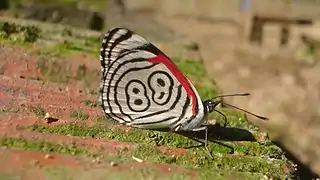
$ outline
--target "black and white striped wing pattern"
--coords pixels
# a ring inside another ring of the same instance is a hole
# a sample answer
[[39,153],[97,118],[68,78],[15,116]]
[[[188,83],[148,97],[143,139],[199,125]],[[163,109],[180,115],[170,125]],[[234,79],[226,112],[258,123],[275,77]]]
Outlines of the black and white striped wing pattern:
[[149,129],[162,128],[175,128],[182,125],[187,129],[193,128],[201,124],[204,116],[204,108],[201,100],[195,88],[189,80],[164,53],[140,36],[129,30],[124,28],[113,28],[104,37],[101,44],[100,54],[101,66],[100,101],[103,111],[113,119],[130,126]]

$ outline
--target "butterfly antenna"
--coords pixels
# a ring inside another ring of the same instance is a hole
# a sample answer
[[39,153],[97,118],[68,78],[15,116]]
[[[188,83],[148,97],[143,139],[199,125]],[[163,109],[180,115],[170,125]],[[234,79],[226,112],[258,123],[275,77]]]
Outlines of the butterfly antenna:
[[260,119],[265,120],[270,120],[266,117],[265,117],[255,114],[243,109],[230,104],[224,102],[223,104],[231,107],[242,111],[249,114],[254,116]]
[[248,96],[251,94],[249,93],[239,93],[237,94],[229,94],[216,96],[213,98],[211,99],[214,99],[224,97],[237,96]]
[[[270,120],[266,117],[265,117],[255,114],[243,109],[227,103],[220,101],[219,103],[226,105],[231,107],[242,111],[249,114],[254,116],[260,119],[265,120]],[[248,96],[251,94],[249,93],[239,93],[235,94],[232,94],[220,95],[213,98],[214,99],[224,97],[239,96]]]

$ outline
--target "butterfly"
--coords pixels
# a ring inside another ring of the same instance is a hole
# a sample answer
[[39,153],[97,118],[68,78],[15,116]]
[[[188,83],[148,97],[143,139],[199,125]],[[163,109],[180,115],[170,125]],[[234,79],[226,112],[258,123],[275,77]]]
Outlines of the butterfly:
[[[100,53],[101,69],[101,75],[99,99],[100,105],[104,113],[121,124],[137,128],[148,129],[165,129],[169,128],[172,131],[205,131],[205,146],[207,149],[208,137],[208,127],[203,123],[208,113],[215,111],[215,107],[223,101],[215,99],[219,97],[232,96],[244,96],[249,95],[248,93],[218,96],[208,100],[203,101],[192,82],[186,76],[174,63],[169,57],[151,43],[141,36],[126,28],[112,28],[104,36],[101,43]],[[260,116],[247,112],[261,119],[266,119],[268,118]],[[237,108],[246,112],[244,109]]]

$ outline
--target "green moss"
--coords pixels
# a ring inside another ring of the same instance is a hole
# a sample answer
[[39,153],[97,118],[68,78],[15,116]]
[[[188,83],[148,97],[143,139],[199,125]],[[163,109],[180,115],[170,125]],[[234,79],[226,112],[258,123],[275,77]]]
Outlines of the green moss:
[[10,173],[0,172],[0,179],[3,180],[17,180],[21,179],[20,175],[14,174],[15,173]]
[[100,74],[98,70],[90,70],[83,64],[80,65],[75,68],[72,67],[72,64],[65,62],[65,60],[54,58],[49,55],[41,55],[36,64],[37,68],[40,72],[43,77],[42,79],[45,80],[52,82],[61,83],[77,82],[80,86],[80,83],[86,92],[90,93],[94,93],[98,89],[96,88],[99,84],[99,76]]
[[87,67],[83,64],[79,66],[78,67],[76,73],[75,79],[77,80],[81,80],[86,76],[87,72]]
[[22,111],[21,109],[11,108],[0,108],[0,113],[18,113]]
[[[124,141],[129,142],[142,143],[140,142],[155,144],[163,138],[162,145],[171,147],[186,148],[201,145],[201,144],[184,136],[168,132],[161,132],[146,130],[133,129],[128,132],[124,132],[123,130],[116,128],[110,128],[104,125],[99,124],[88,127],[83,124],[75,123],[72,123],[64,125],[52,126],[52,127],[40,125],[34,125],[29,127],[30,130],[45,133],[77,136],[86,137],[103,137],[110,140]],[[255,156],[260,155],[265,157],[272,158],[281,159],[283,154],[280,148],[272,144],[266,145],[256,142],[224,142],[224,144],[228,146],[233,147],[235,154],[240,155],[246,155]],[[215,154],[223,153],[227,154],[231,152],[229,147],[223,146],[216,143],[210,143],[209,148],[213,150]]]
[[112,169],[103,167],[95,168],[91,168],[85,171],[81,168],[61,167],[46,167],[44,170],[45,177],[48,179],[79,179],[80,177],[86,179],[115,179],[119,180],[132,179],[150,180],[148,179],[157,180],[178,180],[201,179],[211,179],[214,177],[215,180],[235,179],[246,179],[251,180],[262,179],[266,178],[261,174],[253,173],[231,172],[227,172],[207,169],[203,170],[197,169],[190,169],[185,171],[184,173],[180,172],[178,173],[175,171],[163,173],[154,167],[152,166],[143,166],[143,168],[134,166],[132,166],[130,172],[123,169],[120,174],[118,171],[112,171]]
[[201,179],[211,179],[214,177],[215,180],[235,179],[237,179],[254,180],[261,179],[265,179],[265,177],[264,175],[259,173],[241,172],[220,171],[215,170],[211,171],[207,170],[208,169],[204,170],[199,169],[198,174],[198,178]]
[[83,103],[87,106],[93,108],[93,107],[97,107],[98,106],[98,102],[96,101],[89,100],[85,100],[81,102]]
[[73,35],[72,29],[67,27],[66,27],[61,31],[61,35],[64,37],[72,37]]
[[111,128],[99,125],[88,127],[77,124],[69,124],[65,125],[50,127],[38,125],[33,125],[30,130],[46,133],[50,133],[66,135],[89,137],[104,137],[107,139],[120,141],[135,142],[139,144],[133,151],[123,151],[119,152],[119,157],[130,159],[132,155],[145,160],[157,162],[172,163],[187,166],[217,169],[227,171],[246,172],[266,174],[280,176],[284,176],[286,173],[281,171],[280,166],[285,165],[286,161],[282,159],[283,153],[280,148],[272,144],[267,146],[256,142],[224,143],[234,148],[235,154],[230,154],[230,149],[215,143],[210,143],[209,147],[213,152],[215,159],[213,160],[209,159],[206,151],[202,148],[196,148],[190,149],[191,154],[179,156],[169,156],[161,153],[157,148],[152,135],[158,133],[165,138],[163,142],[165,146],[172,147],[183,147],[200,145],[199,143],[179,135],[173,134],[165,135],[166,133],[135,129],[130,131],[127,133],[119,129]]
[[31,140],[20,139],[10,138],[1,138],[0,141],[0,146],[3,147],[14,148],[28,150],[33,150],[45,152],[55,152],[64,154],[77,155],[95,155],[85,150],[80,149],[73,144],[64,146],[62,145],[51,143],[43,141]]
[[46,110],[44,108],[40,107],[30,107],[30,110],[38,117],[44,117],[46,113]]
[[63,57],[68,57],[77,54],[77,55],[82,54],[92,56],[92,58],[96,58],[96,54],[100,53],[99,52],[99,47],[100,43],[92,42],[87,40],[88,37],[82,37],[80,36],[78,40],[77,37],[72,37],[67,40],[65,40],[61,42],[54,42],[54,43],[50,45],[46,45],[36,52],[40,55],[47,55],[60,58]]
[[[189,168],[186,172],[190,171],[200,178],[206,178],[215,176],[219,179],[224,179],[232,176],[253,179],[257,178],[260,179],[265,175],[272,178],[279,179],[285,179],[286,175],[277,167],[281,165],[278,161],[274,161],[270,164],[262,162],[260,159],[252,158],[240,159],[236,157],[218,157],[214,160],[208,159],[201,153],[190,155],[185,155],[177,157],[164,155],[156,148],[147,144],[140,144],[132,151],[121,151],[118,156],[124,163],[133,159],[130,157],[134,156],[146,160],[156,162],[160,162],[173,163],[184,166]],[[53,152],[72,155],[101,156],[78,148],[74,145],[64,146],[41,141],[8,138],[0,139],[0,146],[4,147],[31,150],[46,152]],[[52,167],[44,169],[46,177],[51,178],[65,177],[76,178],[75,173],[69,173],[75,169],[64,168],[65,167]],[[145,167],[144,170],[134,171],[136,173],[141,172],[133,175],[140,177],[150,177],[152,176],[157,177],[157,171],[150,167]],[[172,179],[184,179],[188,177],[183,174],[177,173],[172,174],[168,173],[165,178]],[[91,172],[87,171],[87,175],[98,174],[98,169],[91,168]],[[105,156],[105,158],[111,159],[113,156]],[[110,171],[107,175],[111,176]],[[85,174],[80,175],[85,177]],[[160,177],[164,178],[164,176],[158,176]],[[104,169],[105,172],[108,169]],[[202,167],[201,169],[197,167]]]
[[71,112],[70,116],[71,118],[75,118],[81,120],[87,120],[89,117],[90,116],[82,111],[79,110],[75,110]]
[[70,77],[69,73],[71,70],[69,66],[67,65],[61,66],[62,62],[58,60],[50,60],[46,57],[42,56],[38,59],[36,66],[38,70],[39,69],[41,74],[47,79],[52,82],[56,82],[65,83],[69,82]]
[[99,167],[91,168],[84,171],[83,168],[65,167],[48,167],[44,169],[44,172],[46,179],[66,179],[70,180],[85,179],[103,179],[122,180],[131,179],[148,180],[152,179],[153,180],[188,180],[192,178],[184,173],[168,172],[164,173],[158,169],[152,166],[137,167],[133,166],[129,169],[122,169],[121,172],[112,170],[113,168],[102,166],[104,167]]
[[10,39],[11,41],[18,42],[27,42],[32,43],[38,40],[40,36],[41,30],[37,27],[36,26],[22,25],[17,24],[8,22],[0,22],[0,38],[5,39]]
[[209,171],[224,172],[224,176],[233,173],[246,173],[249,175],[250,173],[258,175],[261,177],[266,174],[270,177],[278,178],[282,178],[286,176],[285,172],[281,170],[281,166],[285,164],[285,162],[278,160],[273,160],[269,162],[265,160],[258,157],[242,156],[232,156],[223,154],[214,156],[214,160],[208,158],[204,151],[194,151],[190,154],[178,156],[170,156],[162,154],[155,146],[151,146],[147,144],[140,144],[131,152],[119,152],[122,158],[127,157],[128,159],[132,155],[141,159],[154,162],[173,163],[185,167],[189,167],[196,171],[199,170],[205,171]]
[[[263,159],[256,157],[227,156],[214,156],[214,160],[207,158],[204,152],[199,151],[195,151],[191,154],[179,156],[170,156],[162,154],[155,146],[149,146],[151,144],[141,143],[132,151],[119,151],[118,158],[122,159],[122,161],[131,160],[133,156],[149,161],[155,162],[172,163],[186,167],[188,167],[195,172],[199,172],[199,176],[205,176],[209,173],[221,173],[222,176],[230,175],[234,173],[241,173],[246,174],[245,177],[261,177],[266,174],[269,177],[278,178],[282,179],[287,176],[280,168],[284,163],[283,161],[273,159],[269,162]],[[58,144],[54,144],[42,141],[41,141],[7,138],[0,139],[0,146],[5,147],[39,151],[46,152],[55,152],[64,154],[94,156],[102,156],[97,154],[77,148],[74,144],[63,146]]]
[[80,125],[77,123],[71,123],[73,124],[68,124],[59,126],[55,126],[49,127],[36,124],[29,127],[30,130],[38,132],[54,134],[67,135],[75,136],[88,137],[100,137],[104,135],[107,130],[106,129],[102,129],[96,126],[88,127],[85,131],[84,129],[84,125]]
[[119,124],[118,121],[114,120],[115,119],[110,118],[106,115],[101,115],[103,116],[99,116],[97,119],[97,125],[112,125],[117,124],[115,125]]
[[[55,48],[61,53],[59,54],[66,54],[66,55],[79,52],[83,52],[87,54],[98,54],[98,51],[92,48],[96,47],[98,50],[99,48],[92,44],[88,43],[87,42],[86,40],[78,41],[70,41],[64,40],[62,44],[57,44]],[[91,46],[88,45],[93,45],[93,47]],[[53,51],[54,53],[54,50]]]
[[[99,52],[100,36],[94,36],[82,35],[82,33],[74,33],[71,28],[66,27],[64,28],[58,29],[55,27],[51,27],[47,25],[40,25],[38,22],[37,25],[23,25],[12,22],[6,21],[0,21],[0,39],[1,44],[16,44],[25,46],[29,47],[35,44],[42,48],[35,51],[40,55],[49,55],[55,57],[67,57],[71,55],[78,54],[83,54],[92,56],[94,59]],[[55,38],[51,38],[57,36],[57,34],[61,34],[63,40]],[[46,36],[42,36],[43,33]]]

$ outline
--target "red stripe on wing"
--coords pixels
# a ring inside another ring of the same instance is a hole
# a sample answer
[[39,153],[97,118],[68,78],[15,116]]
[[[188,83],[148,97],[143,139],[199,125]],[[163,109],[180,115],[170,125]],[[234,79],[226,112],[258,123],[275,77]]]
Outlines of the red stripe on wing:
[[152,63],[163,63],[177,79],[185,89],[187,93],[191,98],[193,103],[192,106],[192,112],[194,116],[195,114],[196,106],[197,106],[196,102],[197,102],[195,94],[192,89],[190,84],[188,80],[184,75],[176,66],[172,61],[165,56],[163,55],[159,55],[157,56],[148,60]]

